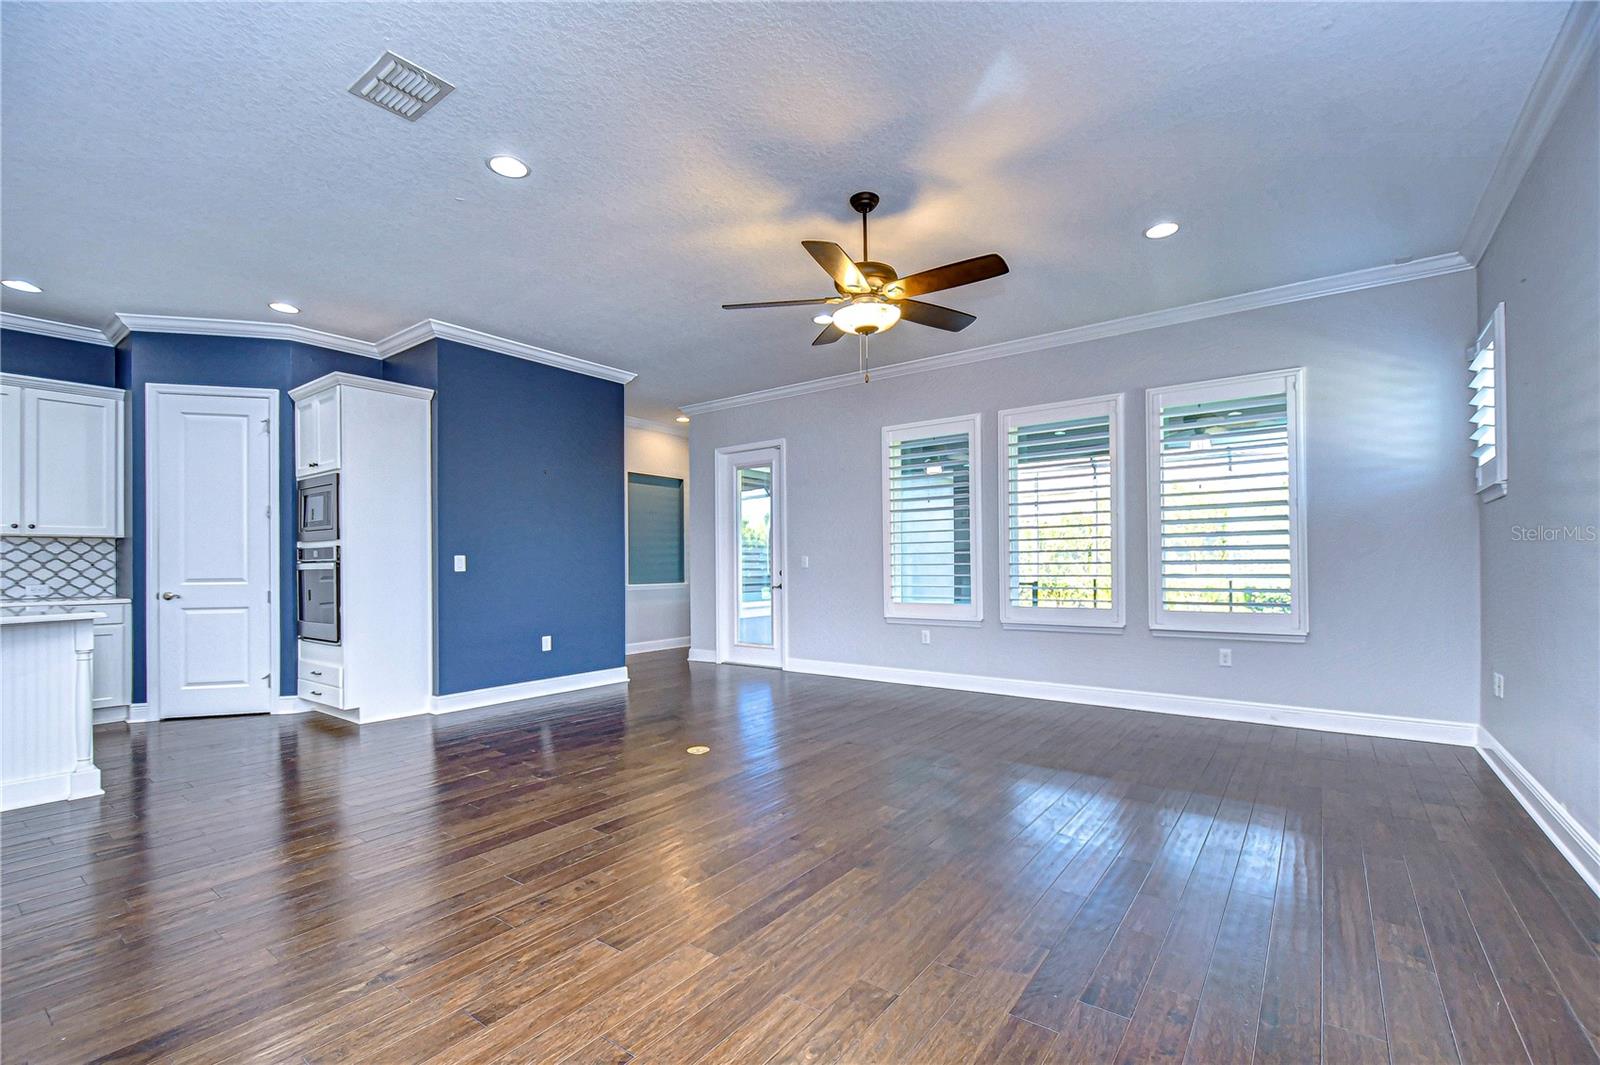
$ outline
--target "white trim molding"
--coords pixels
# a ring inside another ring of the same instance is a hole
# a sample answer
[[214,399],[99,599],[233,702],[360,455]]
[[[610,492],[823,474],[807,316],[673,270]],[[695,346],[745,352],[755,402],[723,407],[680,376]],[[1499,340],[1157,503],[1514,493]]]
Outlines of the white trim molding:
[[270,711],[274,715],[298,714],[310,712],[318,708],[315,704],[301,699],[295,695],[278,695]]
[[1544,786],[1485,728],[1480,727],[1479,751],[1484,760],[1534,821],[1596,894],[1600,896],[1600,844]]
[[1461,240],[1460,254],[1475,265],[1482,257],[1558,113],[1600,39],[1600,5],[1582,0],[1571,4],[1554,43],[1532,87],[1493,172],[1479,200]]
[[1477,746],[1477,724],[1425,718],[1367,714],[1361,712],[989,676],[951,673],[798,658],[788,660],[789,671],[851,679],[945,689],[1233,721],[1396,739],[1417,740],[1460,746]]
[[626,426],[637,429],[662,433],[687,438],[689,434],[687,425],[662,423],[629,415],[623,419]]
[[718,660],[715,650],[704,649],[691,646],[688,651],[687,656],[687,661],[691,662],[708,663],[715,664]]
[[[1309,280],[1098,323],[1094,323],[1004,342],[880,366],[872,371],[874,379],[886,379],[1062,347],[1241,312],[1471,270],[1474,264],[1459,253],[1449,253]],[[758,391],[683,405],[685,414],[695,415],[855,385],[860,381],[860,372],[851,372]]]
[[59,322],[6,312],[0,312],[0,329],[12,330],[102,346],[113,346],[114,342],[101,330],[91,327]]
[[688,648],[690,644],[690,636],[678,637],[635,642],[626,644],[625,650],[626,654],[630,655],[682,648]]
[[160,714],[147,702],[135,702],[128,707],[126,720],[129,724],[154,722],[160,720]]
[[94,344],[115,346],[134,331],[283,340],[380,360],[385,359],[433,338],[448,340],[509,356],[623,384],[633,380],[635,373],[481,331],[429,318],[374,342],[311,328],[294,323],[116,312],[102,330],[13,314],[0,314],[0,327]]
[[334,371],[289,390],[290,398],[297,401],[335,385],[343,385],[428,401],[434,397],[434,390],[428,388],[375,378]]
[[602,686],[627,683],[630,679],[625,666],[443,695],[433,695],[429,713],[438,715]]

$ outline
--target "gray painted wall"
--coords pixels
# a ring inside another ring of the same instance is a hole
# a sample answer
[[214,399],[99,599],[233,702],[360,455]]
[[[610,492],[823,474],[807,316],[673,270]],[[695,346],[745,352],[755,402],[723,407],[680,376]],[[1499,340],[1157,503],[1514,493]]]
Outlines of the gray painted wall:
[[[1592,56],[1516,194],[1476,272],[1480,319],[1502,301],[1507,308],[1508,495],[1480,507],[1483,600],[1483,725],[1591,834],[1600,835],[1600,543],[1583,535],[1543,539],[1528,530],[1594,529],[1600,522],[1600,134],[1600,86]],[[1493,698],[1489,680],[1492,670],[1506,675],[1506,698]]]
[[[626,593],[626,640],[629,645],[663,640],[687,638],[689,629],[689,597],[686,585],[630,585]],[[683,478],[688,500],[689,456],[687,439],[678,435],[627,426],[624,435],[624,462],[626,471]]]
[[[1464,350],[1473,335],[1475,296],[1472,274],[1459,273],[1018,356],[695,416],[691,438],[692,477],[699,486],[713,485],[715,448],[783,436],[788,441],[790,654],[797,657],[1469,722],[1479,713],[1478,526],[1465,431]],[[1154,637],[1147,627],[1143,388],[1306,365],[1310,636],[1304,644]],[[1122,635],[1002,631],[998,618],[996,413],[999,409],[1118,392],[1127,392],[1128,625]],[[982,497],[985,622],[978,628],[934,627],[931,647],[919,644],[919,625],[888,624],[882,617],[880,443],[882,425],[982,412]],[[690,525],[692,646],[714,649],[714,491],[707,486],[692,500]],[[855,352],[817,354],[805,347],[797,325],[775,321],[771,358],[811,359],[819,375],[846,369]],[[1234,666],[1217,666],[1219,646],[1233,647]]]

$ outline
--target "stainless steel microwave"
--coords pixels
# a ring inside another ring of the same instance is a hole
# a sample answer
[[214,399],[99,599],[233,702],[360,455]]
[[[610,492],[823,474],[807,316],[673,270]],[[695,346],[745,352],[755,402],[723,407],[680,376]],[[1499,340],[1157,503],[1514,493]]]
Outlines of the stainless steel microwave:
[[297,541],[302,542],[332,541],[339,539],[339,474],[329,473],[299,480],[297,488]]

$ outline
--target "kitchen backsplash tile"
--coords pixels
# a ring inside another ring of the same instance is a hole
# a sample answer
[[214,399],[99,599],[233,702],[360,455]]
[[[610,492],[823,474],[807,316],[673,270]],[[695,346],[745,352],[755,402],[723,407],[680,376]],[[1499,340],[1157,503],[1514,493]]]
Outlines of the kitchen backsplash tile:
[[117,542],[111,539],[89,538],[0,537],[0,599],[13,600],[116,597],[117,592]]

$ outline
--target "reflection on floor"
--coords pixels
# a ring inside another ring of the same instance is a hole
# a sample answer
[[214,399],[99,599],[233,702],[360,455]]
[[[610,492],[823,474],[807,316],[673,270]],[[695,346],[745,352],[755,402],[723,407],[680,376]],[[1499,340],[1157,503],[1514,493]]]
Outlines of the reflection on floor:
[[3,1003],[5,1060],[554,1061],[897,1062],[1184,1059],[1192,1061],[1593,1061],[1600,1020],[1600,906],[1472,750],[685,663],[682,651],[632,658],[633,684],[516,706],[356,728],[316,716],[178,721],[98,730],[107,796],[3,817]]

